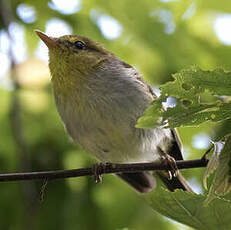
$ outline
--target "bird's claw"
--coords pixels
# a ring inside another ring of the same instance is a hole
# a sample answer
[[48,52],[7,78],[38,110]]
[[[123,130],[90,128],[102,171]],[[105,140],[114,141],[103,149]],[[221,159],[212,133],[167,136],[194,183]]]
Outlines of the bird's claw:
[[92,168],[94,175],[94,179],[96,183],[102,183],[102,174],[104,171],[105,165],[102,163],[97,163],[93,165]]
[[178,173],[179,173],[176,163],[175,159],[169,155],[164,156],[162,157],[162,161],[172,169],[167,171],[168,175],[168,179],[171,180],[173,176],[174,177],[177,177]]
[[102,183],[102,174],[104,174],[107,167],[108,168],[114,168],[115,166],[114,164],[107,162],[105,164],[101,162],[102,163],[97,163],[92,166],[92,170],[94,174],[94,178],[96,183]]

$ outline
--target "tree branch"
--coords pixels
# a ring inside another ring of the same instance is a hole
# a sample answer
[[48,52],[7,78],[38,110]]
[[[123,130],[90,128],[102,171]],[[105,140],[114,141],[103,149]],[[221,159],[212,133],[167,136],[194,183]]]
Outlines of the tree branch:
[[[96,167],[94,166],[90,168],[84,168],[68,170],[45,171],[37,172],[14,173],[0,174],[0,182],[14,181],[33,180],[52,180],[64,178],[78,177],[90,175],[89,176],[95,175],[95,171]],[[105,164],[99,164],[97,167],[97,174],[108,174],[112,173],[133,172],[147,171],[164,170],[171,170],[170,166],[162,162],[155,162],[153,163],[143,163],[121,164],[113,164],[109,163]],[[207,166],[209,159],[203,159],[187,160],[182,160],[176,161],[176,166],[177,164],[178,169],[185,169],[205,167]]]

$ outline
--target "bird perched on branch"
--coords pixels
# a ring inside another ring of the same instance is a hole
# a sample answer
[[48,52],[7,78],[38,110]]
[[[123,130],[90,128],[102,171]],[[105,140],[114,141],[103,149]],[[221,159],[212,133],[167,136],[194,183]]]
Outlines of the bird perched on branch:
[[[68,133],[76,143],[88,152],[92,154],[102,162],[123,163],[132,163],[151,162],[163,159],[173,167],[173,173],[175,175],[174,160],[182,160],[181,145],[175,130],[161,128],[149,129],[143,129],[135,128],[137,119],[142,116],[146,109],[155,98],[153,91],[142,79],[140,73],[133,67],[118,58],[113,54],[105,49],[101,44],[93,41],[86,37],[75,35],[68,35],[57,38],[50,37],[37,30],[35,31],[40,38],[47,46],[49,50],[49,66],[52,79],[52,83],[55,100],[58,112],[62,119]],[[150,192],[156,185],[155,179],[151,172],[139,172],[135,173],[121,173],[117,175],[124,180],[137,191],[143,193]],[[171,176],[172,173],[161,172],[156,173],[171,192],[177,189],[182,189],[190,192],[192,191],[181,174]]]

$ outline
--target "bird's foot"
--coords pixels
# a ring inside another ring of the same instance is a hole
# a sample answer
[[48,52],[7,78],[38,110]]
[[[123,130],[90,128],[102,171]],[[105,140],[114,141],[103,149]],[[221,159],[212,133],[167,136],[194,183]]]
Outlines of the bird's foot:
[[107,162],[105,164],[101,162],[102,163],[97,163],[92,166],[92,170],[94,174],[94,178],[96,183],[102,183],[102,173],[103,175],[105,173],[105,169],[108,168],[113,168],[115,167],[114,164]]
[[94,179],[96,183],[102,183],[102,173],[103,173],[105,168],[105,164],[101,163],[97,163],[93,165],[92,168],[94,175]]
[[162,158],[161,158],[164,163],[165,164],[167,165],[172,169],[167,171],[168,175],[168,179],[171,180],[173,176],[174,177],[176,177],[177,176],[179,172],[177,167],[175,159],[169,155],[165,155],[167,156],[162,156]]

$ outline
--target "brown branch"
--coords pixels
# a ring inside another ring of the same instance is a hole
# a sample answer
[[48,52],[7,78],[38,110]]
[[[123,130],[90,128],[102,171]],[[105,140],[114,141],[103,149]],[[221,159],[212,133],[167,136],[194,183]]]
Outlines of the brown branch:
[[[89,168],[84,168],[68,170],[45,171],[37,172],[13,173],[4,174],[0,174],[0,182],[14,181],[33,180],[53,180],[57,179],[66,178],[86,176],[90,176],[95,175],[95,166]],[[152,163],[143,163],[121,164],[112,164],[108,163],[104,165],[99,165],[97,170],[99,174],[108,174],[113,173],[132,172],[147,171],[164,170],[171,170],[170,166],[165,164],[162,162],[156,162]],[[185,169],[205,167],[207,166],[209,159],[205,159],[201,159],[189,160],[184,160],[176,161],[176,166],[177,164],[178,169]]]

